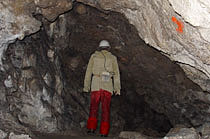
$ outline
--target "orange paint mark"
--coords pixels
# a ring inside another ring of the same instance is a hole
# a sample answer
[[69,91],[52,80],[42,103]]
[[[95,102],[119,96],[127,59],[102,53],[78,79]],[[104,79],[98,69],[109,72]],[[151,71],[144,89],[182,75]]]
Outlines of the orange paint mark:
[[182,33],[183,33],[183,30],[184,26],[182,22],[177,20],[176,17],[173,16],[172,19],[172,21],[178,25],[178,28],[176,28],[177,32]]

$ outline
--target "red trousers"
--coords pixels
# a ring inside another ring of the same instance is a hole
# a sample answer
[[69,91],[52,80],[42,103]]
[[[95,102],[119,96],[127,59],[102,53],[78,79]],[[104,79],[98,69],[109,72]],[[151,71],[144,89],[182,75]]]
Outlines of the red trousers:
[[97,126],[97,119],[99,104],[101,101],[102,110],[101,117],[100,130],[100,134],[107,135],[108,135],[110,126],[109,121],[110,123],[110,110],[111,94],[110,92],[100,89],[99,91],[95,91],[91,92],[91,99],[90,110],[89,117],[87,123],[87,128],[90,129],[96,130]]

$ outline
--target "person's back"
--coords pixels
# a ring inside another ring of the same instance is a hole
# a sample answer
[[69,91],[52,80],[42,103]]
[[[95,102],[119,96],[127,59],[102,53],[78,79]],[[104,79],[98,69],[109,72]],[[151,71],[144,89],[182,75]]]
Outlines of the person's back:
[[86,72],[84,83],[84,92],[88,92],[91,91],[91,98],[90,111],[89,118],[87,123],[87,127],[89,130],[89,132],[93,132],[96,130],[97,124],[97,118],[98,106],[101,100],[102,106],[102,116],[101,121],[100,132],[103,136],[107,136],[109,131],[109,123],[110,119],[109,118],[110,108],[111,96],[113,92],[118,95],[120,95],[120,88],[121,90],[120,81],[120,77],[118,65],[117,60],[117,58],[108,51],[110,47],[109,43],[107,41],[103,40],[102,42],[101,40],[99,47],[103,48],[102,49],[101,51],[97,51],[93,54],[91,55]]
[[[116,57],[106,50],[101,50],[103,51],[96,51],[92,56],[93,60],[92,73],[93,77],[92,78],[91,91],[96,91],[102,89],[108,91],[112,93],[114,91],[112,81],[113,76],[115,75],[119,75],[119,73]],[[120,78],[116,79],[119,83],[119,79]]]

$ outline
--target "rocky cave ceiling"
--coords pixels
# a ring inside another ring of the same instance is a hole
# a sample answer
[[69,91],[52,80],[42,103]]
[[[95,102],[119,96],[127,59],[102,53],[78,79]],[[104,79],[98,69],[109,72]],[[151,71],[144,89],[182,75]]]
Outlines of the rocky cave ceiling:
[[[117,56],[121,72],[122,88],[122,97],[113,97],[112,106],[113,110],[111,114],[112,120],[112,135],[124,130],[140,131],[147,135],[158,136],[163,136],[173,127],[179,123],[187,127],[197,127],[209,121],[210,95],[210,43],[209,39],[210,3],[203,0],[194,0],[190,3],[183,0],[178,3],[174,0],[96,0],[52,0],[6,0],[0,2],[0,54],[1,58],[0,63],[1,69],[0,76],[1,80],[0,105],[1,109],[0,122],[0,129],[6,132],[29,133],[35,131],[48,133],[68,129],[79,131],[83,129],[88,115],[88,105],[90,100],[82,92],[84,74],[89,57],[97,48],[98,42],[102,39],[108,39],[112,45],[112,52]],[[192,9],[196,9],[194,14]]]

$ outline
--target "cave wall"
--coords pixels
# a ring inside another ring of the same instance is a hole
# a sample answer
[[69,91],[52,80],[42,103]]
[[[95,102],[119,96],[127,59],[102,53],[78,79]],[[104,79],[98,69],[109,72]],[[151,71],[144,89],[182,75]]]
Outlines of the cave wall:
[[[209,91],[210,85],[209,81],[210,73],[210,65],[209,67],[210,59],[209,54],[210,56],[209,27],[209,3],[207,2],[195,0],[189,2],[185,0],[180,1],[172,0],[160,0],[156,1],[148,0],[101,0],[97,1],[93,0],[78,0],[78,1],[86,3],[96,7],[103,10],[117,11],[124,14],[131,24],[133,24],[137,29],[141,38],[147,43],[161,51],[172,60],[177,62],[183,68],[190,79],[197,83],[205,90]],[[177,21],[183,26],[182,31],[177,30],[178,26]],[[171,20],[175,17],[175,21]]]
[[[210,72],[209,64],[210,60],[209,53],[209,18],[209,6],[208,2],[195,0],[190,2],[184,0],[177,2],[173,0],[155,1],[146,0],[142,1],[136,0],[125,0],[121,1],[117,0],[112,1],[106,0],[107,1],[102,0],[96,1],[76,0],[98,8],[102,10],[108,10],[121,12],[128,18],[130,23],[136,26],[140,36],[145,42],[158,49],[174,61],[181,65],[190,79],[197,83],[205,90],[209,91],[209,80]],[[1,56],[2,58],[2,53],[10,42],[18,38],[22,39],[26,35],[30,34],[39,30],[40,23],[31,16],[40,14],[50,21],[54,21],[57,17],[59,15],[72,8],[72,1],[64,0],[60,1],[56,0],[51,1],[47,0],[41,1],[35,1],[31,0],[27,1],[18,0],[12,1],[9,0],[1,2],[1,35]],[[177,31],[177,22],[172,21],[172,16],[183,25],[183,32]],[[195,15],[192,11],[198,11]],[[184,9],[188,9],[186,13]]]
[[[7,49],[8,44],[14,42],[17,38],[21,40],[22,39],[26,36],[36,32],[40,29],[41,23],[41,22],[37,20],[32,16],[41,14],[45,16],[49,21],[52,21],[56,19],[58,15],[59,15],[71,9],[72,7],[72,1],[64,0],[46,0],[42,1],[36,0],[37,1],[31,0],[26,1],[22,0],[8,0],[6,1],[1,1],[0,4],[0,11],[1,9],[0,18],[0,27],[1,25],[0,31],[1,29],[0,36],[0,65],[2,65],[2,61],[1,60],[3,56],[3,52]],[[1,66],[1,70],[3,70],[2,68]]]
[[[24,2],[20,0],[16,0],[15,4],[10,1],[5,1],[0,3],[2,12],[0,17],[1,25],[5,27],[1,29],[1,54],[3,58],[1,64],[1,76],[2,80],[1,85],[1,105],[2,109],[1,122],[6,123],[0,128],[15,131],[29,132],[26,126],[33,130],[37,130],[45,132],[54,132],[68,128],[83,128],[88,115],[88,97],[81,94],[82,86],[83,76],[90,54],[95,50],[100,39],[107,37],[113,46],[113,52],[118,58],[122,76],[123,95],[121,99],[114,98],[113,106],[114,108],[112,115],[114,131],[126,129],[132,129],[130,124],[124,127],[121,123],[127,125],[133,118],[132,113],[135,112],[139,120],[132,122],[140,124],[134,126],[132,130],[146,126],[151,129],[153,120],[159,121],[162,124],[171,123],[172,125],[181,124],[188,126],[198,126],[209,121],[209,96],[208,92],[203,92],[203,89],[208,91],[209,85],[209,67],[208,65],[209,43],[203,39],[197,29],[184,21],[181,16],[176,14],[168,1],[92,1],[79,0],[102,10],[98,17],[85,9],[78,8],[76,15],[67,14],[59,15],[72,8],[72,1],[30,1]],[[175,16],[184,23],[184,29],[183,33],[176,32],[176,25],[171,20],[171,16]],[[39,30],[42,21],[43,26],[39,33],[10,45],[17,38],[22,39],[26,36]],[[200,85],[202,89],[187,78],[177,63],[183,68],[188,77]],[[141,102],[138,105],[130,103],[136,98],[140,97]],[[82,19],[97,21],[89,26]],[[124,13],[125,17],[114,13],[110,14],[110,10]],[[158,49],[156,50],[145,44],[140,38]],[[176,62],[173,62],[159,53],[161,53],[169,57]],[[130,116],[124,117],[123,113],[131,113]],[[24,6],[31,7],[30,13]],[[145,122],[141,120],[151,120],[151,122]],[[81,36],[85,30],[87,34]],[[81,43],[78,48],[77,43]],[[82,72],[76,72],[77,69]],[[23,103],[19,100],[25,100]],[[129,106],[134,109],[128,109]],[[151,112],[150,116],[146,115]],[[36,17],[36,21],[32,15]]]
[[[209,80],[210,72],[209,64],[210,60],[209,53],[209,46],[208,35],[209,29],[208,22],[209,24],[208,2],[198,1],[197,0],[190,2],[182,1],[178,3],[172,0],[156,1],[145,0],[143,1],[133,0],[127,1],[117,1],[119,0],[111,1],[108,0],[104,1],[93,1],[77,0],[98,8],[102,10],[108,10],[121,12],[130,20],[128,21],[137,28],[139,35],[145,42],[158,49],[174,61],[181,65],[190,79],[197,83],[205,90],[209,91]],[[31,0],[27,1],[18,0],[12,1],[8,0],[8,1],[1,2],[1,50],[1,57],[8,44],[17,38],[22,39],[26,35],[36,32],[40,26],[40,22],[34,19],[31,15],[38,15],[40,14],[50,21],[54,21],[57,17],[59,15],[71,9],[72,7],[72,1],[68,0],[56,1],[58,0],[50,1],[47,0],[43,1],[35,1]],[[195,18],[192,17],[193,5],[197,5],[195,11],[202,14]],[[183,24],[182,32],[178,31],[178,23]],[[188,9],[189,12],[184,12],[180,9]],[[174,16],[176,21],[172,20]],[[179,8],[181,4],[183,8]]]
[[189,1],[182,0],[178,2],[173,0],[170,0],[170,2],[175,11],[181,15],[185,21],[192,25],[193,26],[197,28],[203,38],[204,39],[209,42],[210,35],[209,37],[210,26],[209,24],[210,22],[210,16],[209,12],[210,8],[210,3],[209,1],[201,0],[193,0],[189,2]]
[[[125,129],[130,130],[134,130],[145,127],[157,129],[162,129],[166,131],[172,126],[179,124],[183,124],[186,126],[198,126],[208,120],[208,99],[199,98],[208,96],[208,93],[204,94],[201,88],[186,77],[184,73],[178,65],[163,55],[157,50],[144,43],[138,35],[138,31],[131,25],[129,23],[123,15],[115,12],[106,13],[98,11],[98,10],[82,4],[75,4],[75,7],[72,11],[61,16],[53,23],[43,20],[45,30],[49,39],[49,48],[57,50],[56,55],[61,55],[62,70],[65,91],[63,92],[64,98],[64,106],[66,106],[66,111],[73,121],[80,124],[84,123],[88,115],[88,106],[89,100],[81,94],[83,85],[83,79],[88,60],[91,54],[97,49],[99,41],[102,39],[108,39],[112,45],[112,51],[118,58],[121,72],[122,88],[122,97],[118,98],[114,97],[113,105],[112,114],[113,131],[117,131]],[[71,105],[75,103],[76,104],[72,110]],[[77,115],[78,111],[84,113]]]
[[61,125],[57,124],[59,120],[60,116],[63,111],[64,107],[63,102],[61,96],[61,90],[62,86],[60,73],[59,66],[60,68],[58,57],[51,57],[46,54],[48,49],[46,44],[42,38],[39,38],[43,35],[39,35],[32,38],[27,38],[23,41],[18,41],[9,45],[5,53],[5,58],[3,61],[4,73],[1,77],[4,81],[1,88],[6,88],[4,93],[2,92],[5,95],[1,98],[2,100],[2,107],[1,112],[4,113],[1,117],[1,121],[4,124],[1,124],[1,128],[10,131],[14,130],[19,132],[23,131],[15,125],[22,125],[30,128],[31,131],[36,131],[53,132],[59,129]]

